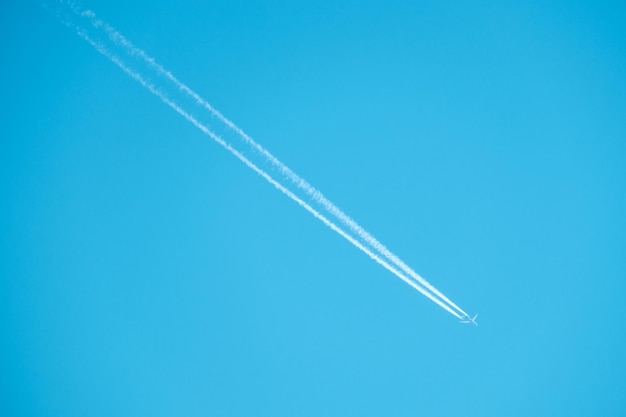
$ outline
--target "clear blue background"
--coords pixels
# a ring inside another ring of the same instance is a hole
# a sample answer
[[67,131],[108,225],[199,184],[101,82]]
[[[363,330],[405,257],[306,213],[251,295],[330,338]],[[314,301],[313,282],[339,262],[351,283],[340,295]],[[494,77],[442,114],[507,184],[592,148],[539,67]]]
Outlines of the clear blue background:
[[34,2],[4,2],[0,8],[1,67],[0,238],[0,415],[7,416],[350,416],[613,416],[626,415],[626,334],[624,298],[626,270],[626,11],[622,2],[540,2],[174,1],[139,2],[92,0],[84,4],[124,33],[340,206],[466,311],[479,313],[479,327],[466,326],[384,270],[262,180],[142,88]]

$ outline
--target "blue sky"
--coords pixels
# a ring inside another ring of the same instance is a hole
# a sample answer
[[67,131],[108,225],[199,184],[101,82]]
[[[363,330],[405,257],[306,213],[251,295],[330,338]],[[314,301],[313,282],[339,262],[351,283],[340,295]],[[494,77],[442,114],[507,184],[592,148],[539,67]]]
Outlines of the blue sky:
[[404,2],[184,1],[127,2],[95,0],[83,3],[141,47],[332,200],[467,312],[478,312],[480,327],[466,326],[366,257],[268,184],[158,100],[34,2],[10,2],[0,6],[2,107],[0,181],[0,414],[10,416],[154,415],[358,416],[592,416],[625,414],[626,336],[622,298],[626,288],[626,164],[626,11],[621,3],[545,2]]

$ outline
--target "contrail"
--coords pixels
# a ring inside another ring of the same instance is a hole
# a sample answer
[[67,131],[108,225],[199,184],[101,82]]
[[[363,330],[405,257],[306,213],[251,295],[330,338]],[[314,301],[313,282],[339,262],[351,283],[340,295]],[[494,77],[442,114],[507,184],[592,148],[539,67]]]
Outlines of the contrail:
[[[128,75],[134,79],[178,113],[223,147],[280,191],[308,211],[315,217],[378,263],[441,307],[458,318],[463,318],[460,314],[442,301],[447,302],[465,316],[465,312],[427,283],[442,300],[438,298],[413,281],[370,250],[289,190],[249,160],[242,154],[183,109],[138,73],[132,70],[119,58],[113,54],[103,45],[91,39],[84,29],[62,20],[57,14],[57,18],[70,27],[76,30],[77,34],[119,67]],[[192,96],[196,102],[202,105],[229,127],[234,130],[250,144],[258,150],[275,166],[292,181],[343,222],[368,243],[401,268],[410,272],[418,278],[423,279],[414,272],[368,233],[328,200],[324,196],[254,141],[239,128],[214,109],[194,92],[176,79],[172,74],[167,71],[141,50],[135,47],[109,25],[95,18],[95,14],[89,10],[82,12],[76,9],[74,5],[70,4],[75,13],[89,17],[96,28],[104,26],[112,41],[118,46],[124,47],[129,54],[140,57],[158,72],[175,83],[179,89]]]
[[363,252],[376,262],[430,299],[448,312],[460,319],[462,318],[458,313],[401,273],[367,248],[339,227],[274,179],[268,174],[249,160],[220,137],[215,134],[195,118],[180,107],[139,74],[126,66],[121,59],[111,53],[106,47],[90,38],[85,31],[64,21],[67,26],[74,28],[79,36],[85,40],[100,53],[114,63],[128,75],[137,81],[145,88],[167,105],[224,148],[255,172],[292,200],[302,207],[327,226]]
[[403,271],[459,312],[466,317],[470,317],[467,313],[407,265],[396,255],[322,194],[322,193],[298,175],[267,150],[255,141],[239,127],[223,115],[209,103],[158,63],[144,51],[136,46],[112,26],[106,22],[97,18],[94,12],[90,10],[81,11],[75,5],[71,5],[74,12],[81,16],[89,18],[94,27],[98,28],[102,27],[115,44],[126,49],[129,54],[143,60],[159,74],[174,83],[180,90],[188,95],[241,137],[246,142],[260,153],[289,180],[334,216],[360,238]]

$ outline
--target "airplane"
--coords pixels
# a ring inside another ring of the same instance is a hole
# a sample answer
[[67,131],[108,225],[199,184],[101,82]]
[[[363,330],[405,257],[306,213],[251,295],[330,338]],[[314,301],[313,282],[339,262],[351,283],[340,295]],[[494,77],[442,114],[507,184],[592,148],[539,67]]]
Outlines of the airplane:
[[471,318],[468,316],[465,317],[459,322],[468,324],[470,323],[475,324],[473,325],[478,326],[476,319],[478,315],[477,313],[473,318]]

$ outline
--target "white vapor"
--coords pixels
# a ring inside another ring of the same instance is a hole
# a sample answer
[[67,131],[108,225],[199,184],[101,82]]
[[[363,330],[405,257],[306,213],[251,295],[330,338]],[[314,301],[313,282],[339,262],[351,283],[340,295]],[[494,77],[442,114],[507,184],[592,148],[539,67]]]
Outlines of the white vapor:
[[469,317],[468,314],[406,264],[360,225],[329,200],[318,190],[298,175],[262,146],[256,142],[239,127],[223,115],[209,103],[158,63],[144,51],[133,44],[111,25],[96,17],[95,13],[89,10],[84,11],[76,10],[74,11],[82,16],[89,18],[96,29],[102,27],[116,45],[125,48],[130,55],[141,58],[159,74],[175,84],[180,90],[194,99],[197,103],[205,108],[259,152],[290,181],[323,207],[364,241],[392,263],[464,316]]
[[[233,155],[280,191],[367,255],[373,260],[414,288],[448,312],[460,319],[469,315],[405,264],[395,255],[307,182],[296,174],[251,138],[237,126],[226,118],[187,86],[178,81],[170,72],[166,70],[142,50],[136,47],[110,25],[98,19],[92,11],[80,11],[74,4],[68,3],[74,13],[89,18],[96,28],[102,27],[117,46],[121,46],[131,55],[140,58],[161,75],[171,81],[182,91],[193,98],[196,102],[204,107],[258,151],[289,180],[327,210],[380,254],[396,266],[393,266],[331,221],[265,172],[210,129],[168,97],[138,72],[132,70],[119,58],[109,51],[105,46],[89,37],[85,30],[58,17],[68,26],[76,30],[77,34],[153,94]],[[405,274],[410,275],[415,281],[408,278]],[[397,271],[399,267],[403,272]]]

